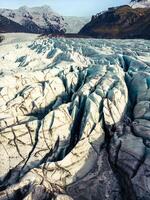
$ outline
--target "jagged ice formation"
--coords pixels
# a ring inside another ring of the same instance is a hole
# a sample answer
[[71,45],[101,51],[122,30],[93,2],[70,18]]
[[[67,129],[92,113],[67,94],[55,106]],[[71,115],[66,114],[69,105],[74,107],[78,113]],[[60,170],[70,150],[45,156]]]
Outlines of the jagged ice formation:
[[85,39],[41,38],[34,41],[2,45],[0,51],[1,61],[0,84],[0,194],[0,200],[16,199],[35,200],[47,199],[104,200],[121,200],[150,199],[150,58],[150,42],[145,40],[115,40]]

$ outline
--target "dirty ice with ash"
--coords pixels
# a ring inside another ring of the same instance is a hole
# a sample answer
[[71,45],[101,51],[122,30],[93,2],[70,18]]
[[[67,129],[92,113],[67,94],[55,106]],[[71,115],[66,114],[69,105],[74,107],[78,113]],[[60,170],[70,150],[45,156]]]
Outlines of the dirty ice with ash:
[[73,39],[38,37],[34,34],[6,34],[0,50],[0,170],[0,200],[15,199],[36,200],[47,199],[104,200],[142,199],[149,200],[150,196],[150,41],[142,40],[112,40],[90,39]]

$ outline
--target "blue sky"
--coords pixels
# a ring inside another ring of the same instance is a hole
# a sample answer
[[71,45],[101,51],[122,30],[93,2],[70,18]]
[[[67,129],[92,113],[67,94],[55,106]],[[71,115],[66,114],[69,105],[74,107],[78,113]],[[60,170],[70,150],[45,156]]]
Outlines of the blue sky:
[[131,0],[0,0],[0,7],[3,8],[17,8],[24,5],[31,7],[34,6],[48,5],[54,10],[62,15],[69,16],[90,16],[108,8],[113,6],[126,4]]

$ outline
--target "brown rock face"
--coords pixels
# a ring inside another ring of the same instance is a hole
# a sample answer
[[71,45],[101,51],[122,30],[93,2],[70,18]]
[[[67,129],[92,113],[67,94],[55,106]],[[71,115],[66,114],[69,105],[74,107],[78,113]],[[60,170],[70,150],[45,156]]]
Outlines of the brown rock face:
[[94,37],[105,38],[137,38],[150,39],[150,8],[138,8],[134,9],[127,5],[115,8],[109,8],[106,12],[98,14],[97,15],[92,17],[91,21],[87,24],[80,30],[79,34],[84,35],[89,35]]

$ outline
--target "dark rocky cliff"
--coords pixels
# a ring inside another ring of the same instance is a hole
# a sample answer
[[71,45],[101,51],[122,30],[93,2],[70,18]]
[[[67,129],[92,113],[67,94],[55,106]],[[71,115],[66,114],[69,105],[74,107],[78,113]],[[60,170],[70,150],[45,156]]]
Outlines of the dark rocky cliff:
[[87,24],[80,30],[79,34],[83,35],[87,35],[95,37],[106,38],[139,38],[150,39],[150,8],[138,8],[134,9],[127,5],[123,6],[122,6],[115,8],[109,8],[108,11],[101,13],[97,14],[97,15],[92,17],[91,21]]

